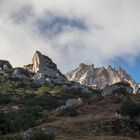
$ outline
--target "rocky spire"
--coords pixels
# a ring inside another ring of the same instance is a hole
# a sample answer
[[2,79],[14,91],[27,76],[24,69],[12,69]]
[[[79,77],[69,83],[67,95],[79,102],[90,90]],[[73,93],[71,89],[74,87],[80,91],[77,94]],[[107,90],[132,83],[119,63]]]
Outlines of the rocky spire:
[[25,69],[35,73],[37,74],[34,77],[36,80],[43,79],[44,82],[46,80],[51,81],[57,81],[57,82],[66,80],[65,76],[57,69],[57,65],[47,56],[41,54],[41,52],[37,51],[36,51],[32,59],[32,64],[26,65],[24,67]]
[[32,60],[33,68],[32,68],[34,72],[42,71],[41,70],[42,59],[42,55],[39,51],[35,51],[37,52],[35,53]]
[[33,68],[32,67],[33,72],[37,73],[36,72],[44,73],[49,69],[47,68],[57,69],[57,68],[56,64],[52,62],[52,61],[49,57],[42,55],[39,51],[35,51],[37,52],[35,53],[32,60]]

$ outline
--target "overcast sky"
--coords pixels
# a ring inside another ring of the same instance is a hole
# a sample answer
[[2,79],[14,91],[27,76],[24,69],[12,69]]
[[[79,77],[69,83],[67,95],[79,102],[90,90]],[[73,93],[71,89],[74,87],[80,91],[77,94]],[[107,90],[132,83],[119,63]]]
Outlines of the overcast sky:
[[73,69],[82,62],[90,64],[93,63],[97,66],[104,65],[113,64],[117,61],[120,60],[129,65],[129,67],[134,67],[137,63],[137,59],[140,55],[140,0],[0,0],[0,59],[6,59],[11,62],[13,66],[21,66],[30,63],[33,55],[36,50],[38,50],[52,58],[55,63],[56,63],[60,69],[64,73]]

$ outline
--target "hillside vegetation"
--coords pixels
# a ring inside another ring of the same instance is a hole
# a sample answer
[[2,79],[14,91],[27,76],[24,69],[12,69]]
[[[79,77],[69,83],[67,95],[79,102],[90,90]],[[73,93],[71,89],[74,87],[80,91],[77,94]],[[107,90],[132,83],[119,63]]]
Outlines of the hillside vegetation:
[[[91,93],[82,92],[81,89],[75,89],[67,88],[63,86],[59,85],[52,85],[46,84],[42,85],[36,84],[31,80],[26,78],[17,78],[0,75],[0,80],[0,140],[7,140],[11,139],[18,140],[22,140],[24,132],[32,132],[29,139],[40,140],[38,139],[45,140],[85,140],[83,139],[90,140],[138,140],[140,137],[140,124],[139,120],[140,112],[140,95],[129,95],[124,89],[120,91],[120,89],[113,91],[112,95],[102,97],[99,91],[91,90]],[[66,101],[69,99],[78,99],[82,100],[82,104],[78,106],[73,106],[62,109],[58,109],[59,108],[66,105]],[[57,108],[59,111],[56,111]]]

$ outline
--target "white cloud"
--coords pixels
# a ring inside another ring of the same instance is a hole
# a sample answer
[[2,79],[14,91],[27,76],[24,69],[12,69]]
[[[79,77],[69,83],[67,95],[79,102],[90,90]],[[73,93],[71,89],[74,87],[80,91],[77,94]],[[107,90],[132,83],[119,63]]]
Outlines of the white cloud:
[[[82,0],[27,0],[29,1],[21,0],[0,0],[0,59],[7,59],[11,61],[14,66],[21,66],[30,62],[32,56],[35,50],[39,50],[45,53],[53,59],[64,72],[68,71],[73,68],[77,65],[82,62],[90,63],[94,63],[97,65],[112,63],[111,62],[115,59],[119,57],[131,62],[135,57],[139,55],[140,51],[140,1],[138,0]],[[70,27],[64,28],[62,32],[50,39],[45,35],[43,39],[38,32],[38,30],[35,23],[37,19],[46,18],[49,13],[53,13],[57,17],[64,17],[77,20],[81,19],[88,28],[87,30],[81,30],[77,28]],[[24,17],[20,17],[25,19],[19,23],[14,22],[12,14],[16,13],[20,15],[20,10],[27,6],[32,7],[32,15],[26,13],[27,19]],[[127,60],[129,57],[129,61]]]

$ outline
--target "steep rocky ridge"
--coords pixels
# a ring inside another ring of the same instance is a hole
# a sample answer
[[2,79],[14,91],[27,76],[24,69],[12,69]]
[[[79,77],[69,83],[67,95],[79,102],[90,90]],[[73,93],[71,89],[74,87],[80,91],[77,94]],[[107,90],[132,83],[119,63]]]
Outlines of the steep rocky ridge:
[[0,74],[6,76],[20,78],[32,78],[34,74],[34,73],[24,69],[24,68],[19,67],[15,68],[13,68],[9,61],[5,60],[0,60]]
[[[124,81],[130,84],[130,85],[133,89],[134,94],[135,93],[139,93],[138,92],[140,88],[139,84],[136,83],[126,71],[121,68],[116,69],[111,66],[106,67],[108,68],[102,67],[94,67],[94,65],[89,65],[82,63],[79,66],[79,67],[72,71],[68,73],[67,73],[66,77],[61,73],[57,67],[57,66],[49,57],[42,54],[38,51],[36,51],[34,55],[32,60],[32,64],[26,65],[22,68],[13,68],[11,64],[8,61],[4,60],[0,60],[0,74],[2,74],[6,76],[10,76],[20,78],[27,78],[31,79],[36,83],[43,84],[48,83],[53,84],[59,84],[64,85],[71,88],[80,88],[84,90],[84,91],[89,89],[85,86],[91,87],[95,89],[102,89],[106,87],[108,85],[112,85],[116,83]],[[75,82],[70,82],[70,81],[74,81]]]
[[36,82],[37,81],[41,83],[48,82],[54,82],[56,83],[63,82],[67,81],[65,76],[57,69],[57,65],[48,57],[44,55],[43,55],[38,51],[37,50],[33,57],[32,62],[32,64],[26,65],[25,64],[24,69],[28,70],[29,71],[34,72],[35,74],[33,78]]
[[59,85],[64,87],[68,89],[73,89],[73,90],[77,89],[81,89],[81,92],[85,92],[85,93],[89,92],[93,92],[89,88],[76,82],[72,82],[66,79],[66,78],[58,69],[56,64],[48,57],[44,55],[43,55],[38,51],[36,51],[34,55],[32,60],[32,64],[26,65],[22,68],[22,67],[13,68],[9,61],[4,60],[0,60],[0,74],[6,76],[16,78],[26,78],[32,81],[36,84],[43,84],[41,85],[48,83],[46,84],[53,85]]
[[103,67],[99,67],[95,68],[93,64],[91,65],[89,65],[81,63],[78,68],[66,74],[67,79],[69,79],[71,81],[79,82],[80,84],[88,86],[95,88],[101,88],[101,89],[108,85],[110,85],[123,81],[127,82],[133,87],[134,91],[137,90],[137,89],[139,85],[135,83],[135,82],[127,72],[123,69],[121,67],[117,69],[109,65],[107,68]]

